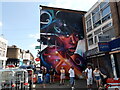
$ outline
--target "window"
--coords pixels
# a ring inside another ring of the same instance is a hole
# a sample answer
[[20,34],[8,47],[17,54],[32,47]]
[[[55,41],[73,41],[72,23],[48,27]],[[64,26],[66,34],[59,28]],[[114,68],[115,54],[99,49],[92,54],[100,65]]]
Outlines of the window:
[[100,7],[101,8],[102,8],[109,3],[107,2],[101,2]]
[[92,34],[90,34],[89,33],[88,38],[92,37]]
[[91,18],[90,14],[86,17],[86,21],[90,19]]
[[94,27],[95,28],[101,24],[101,20],[100,20],[93,25]]
[[2,50],[0,50],[0,57],[2,54]]
[[87,32],[91,31],[92,30],[92,26],[88,28],[87,27]]
[[97,43],[98,41],[97,36],[94,36],[94,42]]
[[94,35],[90,34],[88,36],[88,44],[89,46],[93,44],[93,36]]
[[87,28],[91,26],[91,19],[87,21]]
[[102,22],[104,22],[111,18],[111,14],[108,14],[108,15],[103,18],[102,17]]
[[106,30],[108,27],[112,26],[112,23],[111,22],[102,27],[102,30]]
[[96,35],[100,33],[101,33],[101,28],[97,30],[94,32],[94,35]]
[[92,29],[91,19],[90,18],[87,22],[87,32],[91,31]]
[[96,14],[99,10],[99,7],[98,7],[94,9],[92,13],[92,15]]
[[93,38],[89,38],[88,41],[89,46],[93,44]]
[[1,56],[5,57],[5,51],[3,51],[3,55]]
[[103,17],[110,13],[110,6],[108,6],[102,10],[102,17]]
[[100,12],[96,13],[93,17],[93,23],[97,22],[100,18]]

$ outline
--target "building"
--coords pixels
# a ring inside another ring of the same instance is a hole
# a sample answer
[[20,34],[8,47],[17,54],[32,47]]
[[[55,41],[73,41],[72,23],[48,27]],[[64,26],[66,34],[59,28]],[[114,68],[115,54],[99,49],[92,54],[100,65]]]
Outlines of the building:
[[7,59],[6,55],[7,49],[7,45],[8,41],[2,37],[0,37],[0,69],[3,68],[5,68],[6,61]]
[[26,60],[34,60],[34,57],[29,50],[27,51],[21,49],[14,45],[12,46],[8,46],[7,55],[8,58],[6,64],[15,64],[13,65],[18,66],[23,65],[23,61]]
[[[93,67],[95,67],[97,66],[110,77],[115,77],[117,73],[118,78],[119,77],[120,77],[119,71],[120,72],[119,68],[120,68],[118,64],[119,64],[120,60],[116,60],[120,58],[120,55],[118,53],[118,49],[113,52],[112,48],[112,46],[114,50],[113,44],[115,41],[118,42],[118,45],[120,45],[118,39],[117,41],[115,40],[119,38],[120,34],[120,2],[96,2],[85,15],[85,20],[84,18],[85,26],[85,30],[86,46],[86,56],[87,60],[93,64]],[[115,55],[113,55],[113,53],[115,54],[116,52],[117,50],[117,54]],[[116,48],[119,48],[120,46],[116,46]],[[115,69],[114,67],[115,64]]]

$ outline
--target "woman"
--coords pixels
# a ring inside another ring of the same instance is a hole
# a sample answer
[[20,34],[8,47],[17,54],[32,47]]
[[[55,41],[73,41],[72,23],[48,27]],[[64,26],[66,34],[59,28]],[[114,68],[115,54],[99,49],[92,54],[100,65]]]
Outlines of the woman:
[[62,85],[64,85],[65,75],[65,69],[62,67],[61,66],[60,73],[61,73],[60,78],[60,85],[64,84]]
[[103,75],[99,69],[97,68],[95,68],[95,70],[93,72],[97,86],[98,87],[102,86],[101,85],[101,75]]
[[44,89],[46,85],[44,84],[46,84],[46,80],[47,68],[45,67],[43,67],[43,72],[42,70],[43,78],[43,87]]

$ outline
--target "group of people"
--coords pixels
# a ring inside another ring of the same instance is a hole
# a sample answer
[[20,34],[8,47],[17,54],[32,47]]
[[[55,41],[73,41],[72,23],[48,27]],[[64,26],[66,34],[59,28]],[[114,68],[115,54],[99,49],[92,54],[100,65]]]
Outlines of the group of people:
[[[51,66],[51,67],[48,71],[46,67],[42,66],[40,72],[42,74],[43,82],[43,87],[47,86],[46,85],[46,83],[50,83],[50,84],[55,82],[55,77],[56,73],[55,69]],[[59,85],[64,85],[65,84],[66,74],[65,76],[66,71],[65,71],[64,67],[61,67],[60,72],[60,81]],[[74,85],[74,78],[75,76],[74,67],[71,67],[68,72],[69,74],[70,80],[70,84],[72,88]]]
[[[71,67],[68,72],[69,73],[70,83],[71,87],[74,88],[74,84],[75,82],[74,77],[75,79],[75,74],[74,67],[71,66]],[[61,67],[60,72],[61,73],[60,78],[60,85],[64,85],[64,84],[65,80],[64,82],[65,78],[65,71],[64,67]]]
[[98,68],[97,66],[95,69],[96,70],[93,70],[91,65],[89,64],[85,70],[85,74],[87,82],[87,88],[92,88],[93,80],[97,81],[96,82],[97,88],[100,88],[106,84],[106,82],[107,76],[102,73],[101,72]]

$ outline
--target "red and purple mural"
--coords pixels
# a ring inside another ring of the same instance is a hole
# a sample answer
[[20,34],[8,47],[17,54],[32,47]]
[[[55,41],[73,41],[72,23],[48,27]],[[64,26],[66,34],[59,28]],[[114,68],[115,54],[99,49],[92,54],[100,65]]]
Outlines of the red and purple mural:
[[82,75],[82,70],[84,70],[86,63],[85,59],[84,58],[85,46],[83,26],[83,19],[82,19],[85,13],[86,12],[80,11],[76,11],[64,9],[51,8],[47,7],[42,7],[42,8],[40,12],[40,38],[42,45],[46,45],[47,47],[43,49],[42,49],[40,58],[43,65],[49,69],[52,65],[53,66],[58,74],[60,73],[60,68],[63,67],[65,68],[66,72],[67,75],[69,70],[71,66],[73,66],[75,70],[76,75],[79,77],[83,76]]

